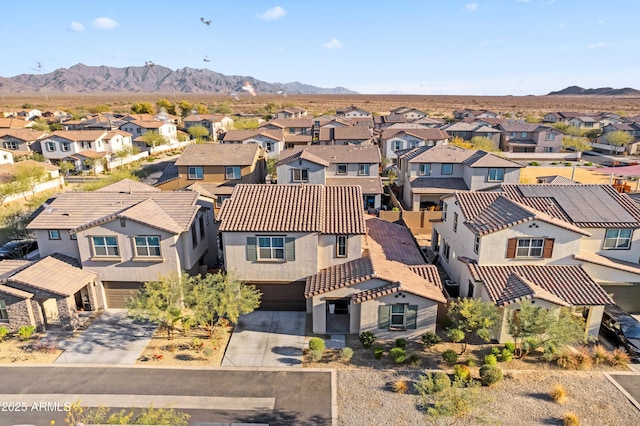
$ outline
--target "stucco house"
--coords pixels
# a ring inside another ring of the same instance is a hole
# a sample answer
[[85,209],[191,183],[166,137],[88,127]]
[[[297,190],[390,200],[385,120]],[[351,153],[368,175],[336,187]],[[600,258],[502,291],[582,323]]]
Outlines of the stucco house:
[[321,128],[318,136],[317,143],[321,145],[369,145],[372,143],[373,137],[372,131],[367,127],[354,125],[355,126],[333,127],[325,127]]
[[401,106],[390,111],[391,115],[401,115],[411,121],[423,118],[427,116],[427,113],[412,107]]
[[410,210],[437,209],[441,204],[440,199],[443,195],[464,190],[478,191],[498,188],[503,183],[518,183],[520,178],[520,172],[522,165],[487,152],[479,150],[468,150],[452,145],[438,145],[434,146],[425,146],[400,152],[398,184],[402,187],[402,198],[405,208]]
[[444,125],[439,129],[446,131],[451,138],[458,137],[464,140],[470,140],[475,137],[483,137],[491,140],[496,148],[500,147],[501,130],[493,127],[489,125],[477,122],[471,122],[462,121]]
[[289,119],[302,118],[307,116],[307,110],[303,108],[297,107],[287,107],[279,110],[274,114],[274,118],[280,120],[285,119]]
[[328,186],[357,185],[362,188],[364,209],[379,209],[381,205],[381,200],[383,189],[379,174],[380,160],[380,154],[377,146],[360,146],[338,145],[327,146],[319,145],[313,145],[299,149],[282,151],[279,160],[276,164],[277,168],[278,184],[287,184],[304,183],[328,185]]
[[[604,151],[608,153],[616,151],[620,152],[625,151],[631,155],[636,155],[640,150],[640,122],[633,121],[626,123],[619,123],[609,124],[603,127],[602,135],[597,139],[597,143],[593,145],[594,150]],[[624,132],[629,134],[632,138],[630,142],[623,146],[614,146],[610,144],[607,138],[608,134],[615,131]]]
[[196,192],[189,191],[163,192],[151,186],[122,181],[95,192],[69,192],[61,193],[39,211],[27,227],[36,235],[41,256],[61,254],[77,260],[83,269],[96,273],[99,281],[97,291],[105,294],[107,307],[124,307],[126,299],[139,289],[144,282],[155,280],[161,275],[186,271],[191,274],[199,273],[217,263],[217,248],[213,211],[200,202]]
[[221,114],[194,114],[185,117],[183,121],[185,130],[188,132],[189,128],[196,126],[201,126],[207,129],[208,133],[208,137],[207,138],[213,141],[218,141],[220,134],[221,134],[233,128],[234,120],[228,116]]
[[269,158],[278,158],[279,154],[285,147],[285,137],[283,129],[269,128],[259,128],[255,130],[230,130],[221,136],[220,144],[255,144],[261,147]]
[[352,105],[352,106],[346,108],[336,109],[336,116],[341,117],[353,118],[360,117],[372,117],[371,112],[358,107]]
[[552,127],[538,124],[528,123],[503,123],[498,125],[498,129],[502,130],[501,150],[511,152],[560,153],[562,148],[563,132]]
[[447,144],[449,140],[449,136],[447,132],[439,129],[422,127],[404,128],[398,128],[393,126],[383,130],[380,139],[380,146],[381,154],[393,164],[397,164],[398,157],[397,152],[418,147]]
[[47,137],[50,133],[42,131],[38,131],[31,129],[0,129],[0,147],[7,150],[11,151],[15,157],[19,157],[29,155],[35,152],[41,153],[40,140]]

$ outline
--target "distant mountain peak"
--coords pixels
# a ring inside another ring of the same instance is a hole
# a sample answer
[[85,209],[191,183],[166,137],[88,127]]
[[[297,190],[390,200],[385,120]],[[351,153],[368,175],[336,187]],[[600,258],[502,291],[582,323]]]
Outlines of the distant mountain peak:
[[609,87],[594,88],[586,89],[579,86],[570,86],[562,90],[550,92],[546,96],[563,95],[591,95],[614,96],[640,96],[640,90],[635,89],[628,87],[617,89]]
[[282,83],[271,83],[262,81],[249,76],[224,75],[208,69],[184,68],[175,70],[150,62],[146,65],[121,68],[105,66],[90,66],[80,63],[74,65],[69,68],[61,68],[46,74],[23,74],[8,78],[0,77],[0,91],[7,93],[24,93],[37,92],[46,88],[49,92],[77,93],[96,92],[161,92],[166,93],[174,91],[184,93],[227,93],[241,91],[245,81],[249,81],[258,93],[319,94],[356,94],[358,93],[343,87],[323,88],[298,82]]

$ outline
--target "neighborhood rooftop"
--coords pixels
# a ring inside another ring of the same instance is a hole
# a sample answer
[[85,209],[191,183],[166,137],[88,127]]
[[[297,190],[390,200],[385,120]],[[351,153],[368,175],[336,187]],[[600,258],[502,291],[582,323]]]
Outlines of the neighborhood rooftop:
[[253,160],[260,149],[260,146],[256,144],[215,144],[209,143],[207,144],[196,144],[187,146],[179,158],[175,163],[176,166],[245,166],[253,164]]

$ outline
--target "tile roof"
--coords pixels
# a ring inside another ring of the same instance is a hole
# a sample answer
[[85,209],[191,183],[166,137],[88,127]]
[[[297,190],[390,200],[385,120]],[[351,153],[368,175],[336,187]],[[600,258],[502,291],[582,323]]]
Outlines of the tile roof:
[[220,195],[231,195],[236,184],[224,183],[198,182],[187,187],[186,189],[197,192],[202,195],[211,198],[216,198]]
[[520,123],[509,122],[505,122],[500,124],[500,126],[504,132],[534,132],[544,130],[550,130],[554,128],[547,126],[543,126],[539,124],[531,123],[526,123],[518,122]]
[[577,260],[611,268],[640,275],[640,264],[607,257],[588,251],[582,250],[573,257]]
[[305,184],[299,185],[252,185],[242,184],[236,186],[230,199],[225,200],[218,216],[221,232],[318,232],[324,234],[366,234],[362,201],[362,189],[358,186],[329,186]]
[[284,137],[285,142],[298,143],[304,143],[311,144],[311,143],[313,139],[311,135],[293,134],[285,134]]
[[565,185],[579,185],[580,183],[559,175],[554,175],[550,176],[541,176],[535,177],[539,184]]
[[32,263],[32,261],[15,259],[8,259],[0,261],[0,282],[1,282],[11,275],[26,267]]
[[279,129],[259,129],[255,130],[230,130],[226,132],[222,138],[223,142],[243,142],[249,139],[255,138],[259,136],[262,136],[276,141],[280,141],[284,140],[284,134],[283,130]]
[[502,188],[509,198],[535,209],[583,228],[599,227],[640,227],[640,206],[625,194],[618,193],[611,185],[604,185],[586,184],[580,185],[539,185],[503,184]]
[[57,130],[48,136],[49,138],[53,137],[57,137],[65,139],[71,141],[75,142],[84,141],[95,141],[104,137],[108,133],[103,130],[71,130],[65,131],[61,130]]
[[606,305],[614,303],[604,290],[578,265],[520,265],[498,266],[481,266],[474,263],[466,263],[473,279],[483,283],[490,298],[493,302],[501,306],[527,299],[538,297],[551,301],[556,298],[567,304],[575,306]]
[[63,296],[71,296],[83,287],[92,282],[97,278],[97,274],[88,270],[82,269],[67,262],[68,257],[60,255],[52,255],[37,261],[9,278],[7,282],[14,282]]
[[475,153],[475,150],[469,150],[452,145],[445,144],[445,145],[426,146],[414,148],[413,150],[403,154],[401,158],[408,160],[410,162],[447,163],[461,163]]
[[50,135],[50,133],[42,131],[32,130],[34,129],[19,128],[21,129],[0,129],[0,139],[7,136],[25,141],[34,141],[45,137]]
[[94,192],[109,192],[124,193],[157,192],[161,192],[160,189],[139,181],[133,180],[129,178],[126,178],[112,184],[99,189]]
[[320,128],[319,141],[342,140],[368,140],[372,138],[371,131],[367,127],[361,126],[347,126],[349,127]]
[[389,127],[383,130],[381,137],[384,140],[386,140],[406,134],[426,141],[433,140],[435,141],[448,139],[449,135],[446,131],[434,128],[423,127],[421,128],[400,128],[393,126],[395,127]]
[[312,150],[306,149],[311,147],[303,147],[299,148],[282,150],[279,155],[279,161],[275,164],[278,166],[290,164],[298,160],[304,160],[327,167],[329,166],[330,162],[321,157],[316,155]]
[[184,122],[197,122],[202,121],[219,122],[219,121],[228,116],[221,114],[197,114],[193,115],[190,115],[183,119]]
[[258,157],[263,149],[257,144],[229,144],[205,143],[188,145],[175,163],[176,166],[246,166],[255,164]]
[[94,150],[83,150],[69,156],[72,157],[78,155],[76,156],[81,156],[86,158],[99,159],[105,157],[108,153],[103,151],[99,152],[98,152]]
[[412,192],[416,194],[436,194],[449,193],[457,191],[469,190],[463,178],[446,178],[424,177],[416,177],[410,179],[410,184]]
[[378,177],[346,177],[326,178],[325,181],[327,186],[352,186],[356,185],[362,187],[362,194],[381,194],[384,192],[381,179],[378,175]]
[[310,118],[295,118],[291,119],[273,119],[261,124],[260,127],[263,127],[271,124],[283,128],[312,128],[314,119]]
[[0,284],[0,294],[5,293],[3,294],[8,294],[15,297],[23,299],[28,299],[33,297],[33,294],[28,292],[13,288],[9,286]]
[[[134,220],[141,220],[145,223],[158,225],[166,229],[177,229],[174,224],[178,224],[182,231],[188,230],[199,207],[196,203],[197,199],[197,193],[186,191],[176,192],[119,193],[103,192],[65,192],[60,194],[41,212],[28,225],[27,229],[60,229],[65,230],[84,229],[114,220],[122,215],[129,216]],[[167,214],[162,214],[160,218],[170,217],[171,221],[162,222],[157,218],[146,218],[139,215],[152,211],[159,214],[161,209]],[[132,208],[149,198],[157,207],[151,207],[150,202],[136,208]]]
[[516,168],[520,168],[525,167],[518,163],[499,156],[497,155],[480,150],[476,150],[467,158],[461,164],[474,168],[479,167],[493,167]]
[[326,166],[330,164],[343,163],[380,163],[381,159],[380,152],[377,146],[336,145],[313,145],[289,150],[283,150],[280,154],[278,165],[288,164],[300,158],[307,159],[312,162]]
[[[149,119],[151,120],[135,120],[130,122],[130,124],[133,124],[146,129],[158,129],[162,127],[166,124],[168,124],[163,121],[154,119]],[[126,122],[123,126],[127,124]]]

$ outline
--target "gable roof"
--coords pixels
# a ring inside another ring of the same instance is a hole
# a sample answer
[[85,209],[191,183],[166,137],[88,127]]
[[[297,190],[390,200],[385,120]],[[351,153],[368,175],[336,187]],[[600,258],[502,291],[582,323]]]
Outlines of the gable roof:
[[559,175],[553,175],[549,176],[541,176],[535,177],[539,184],[563,185],[579,185],[580,183]]
[[311,128],[313,125],[313,118],[293,118],[291,119],[273,119],[261,124],[260,127],[262,127],[270,125],[274,125],[281,128]]
[[257,144],[227,144],[205,143],[188,145],[175,163],[176,166],[246,166],[254,164],[262,148]]
[[161,190],[145,183],[127,178],[126,178],[112,184],[99,189],[94,192],[106,192],[125,193],[156,192],[161,192]]
[[345,126],[347,127],[322,128],[320,129],[319,140],[323,141],[340,140],[368,140],[372,138],[371,131],[367,127],[361,126]]
[[28,142],[38,140],[50,135],[50,133],[43,131],[39,131],[28,128],[20,128],[18,129],[0,129],[0,138],[10,137]]
[[254,138],[261,136],[277,141],[281,141],[284,137],[284,133],[282,129],[258,129],[256,130],[230,130],[226,132],[222,138],[223,142],[227,142],[231,141],[238,142],[243,142],[246,140]]
[[106,136],[107,132],[103,130],[57,130],[48,136],[49,138],[54,137],[59,137],[73,142],[88,141],[92,142],[101,139]]
[[386,140],[406,134],[422,140],[444,140],[450,138],[447,132],[442,129],[424,127],[421,128],[404,128],[390,127],[383,130],[381,139]]
[[538,297],[559,304],[557,299],[567,304],[575,306],[606,305],[614,303],[604,290],[594,281],[580,265],[520,265],[498,266],[482,266],[471,262],[466,263],[473,279],[482,282],[491,301],[501,306],[527,299]]
[[190,115],[183,119],[184,122],[198,122],[202,121],[219,122],[225,118],[230,118],[226,115],[222,114],[194,114]]
[[224,201],[218,217],[221,232],[316,232],[324,234],[364,234],[366,230],[362,202],[362,189],[358,186],[330,186],[304,184],[300,185],[276,185],[243,184],[235,186],[231,198]]
[[280,157],[277,165],[288,164],[298,159],[306,159],[309,161],[326,166],[330,164],[343,163],[379,163],[381,159],[379,150],[377,146],[332,145],[312,145],[302,147],[296,150],[284,150],[280,152]]
[[520,168],[525,167],[518,163],[488,152],[481,150],[477,150],[472,152],[469,157],[462,161],[462,164],[473,168],[480,167],[493,167],[516,168]]

